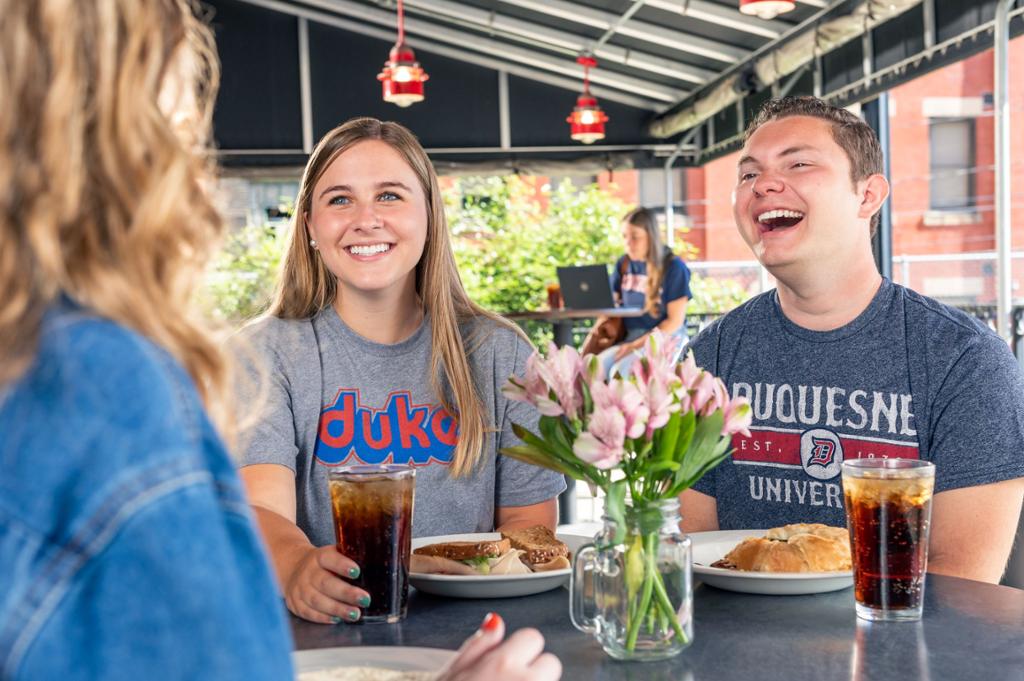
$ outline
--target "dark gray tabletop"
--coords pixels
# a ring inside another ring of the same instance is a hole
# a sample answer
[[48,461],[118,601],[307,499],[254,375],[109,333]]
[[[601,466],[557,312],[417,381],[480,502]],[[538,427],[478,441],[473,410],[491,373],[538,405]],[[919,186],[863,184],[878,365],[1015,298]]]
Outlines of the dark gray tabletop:
[[445,599],[412,592],[407,620],[397,625],[317,625],[291,618],[297,649],[366,645],[392,645],[455,648],[476,629],[488,610],[500,613],[511,630],[526,626],[537,627],[547,639],[547,649],[562,659],[565,679],[624,679],[649,681],[768,680],[917,681],[1024,680],[1024,591],[948,577],[928,575],[924,617],[920,623],[869,623],[858,621],[854,615],[852,590],[810,596],[763,596],[733,593],[702,585],[695,589],[695,639],[693,645],[672,661],[656,663],[620,663],[607,657],[594,639],[572,628],[568,615],[568,592],[563,588],[535,596],[492,600]]

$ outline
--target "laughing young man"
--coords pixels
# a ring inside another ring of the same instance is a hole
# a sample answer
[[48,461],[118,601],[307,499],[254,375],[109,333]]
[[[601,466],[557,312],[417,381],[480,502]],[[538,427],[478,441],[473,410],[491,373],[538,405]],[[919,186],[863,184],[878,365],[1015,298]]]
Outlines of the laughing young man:
[[684,531],[769,527],[795,522],[819,522],[844,527],[840,471],[841,460],[866,456],[920,458],[936,463],[929,569],[935,572],[997,583],[1006,565],[1024,497],[1024,377],[1006,344],[974,318],[884,279],[877,270],[870,247],[879,211],[889,192],[879,142],[871,128],[853,114],[808,96],[770,101],[747,130],[732,201],[737,228],[757,258],[777,280],[777,289],[755,297],[711,326],[690,345],[698,364],[724,379],[733,394],[749,397],[755,415],[750,438],[736,438],[734,455],[682,496]]

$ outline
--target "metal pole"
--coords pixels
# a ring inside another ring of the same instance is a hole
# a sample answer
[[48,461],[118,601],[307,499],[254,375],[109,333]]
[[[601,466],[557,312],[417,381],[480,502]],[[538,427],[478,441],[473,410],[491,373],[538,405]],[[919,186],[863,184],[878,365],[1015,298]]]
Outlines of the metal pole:
[[997,329],[1000,336],[1006,340],[1010,339],[1010,309],[1012,300],[1011,217],[1009,83],[1008,71],[1009,11],[1012,0],[998,0],[994,23],[994,48],[995,70],[994,96],[995,110],[995,193],[996,237],[998,257],[997,262]]
[[[872,239],[872,243],[879,272],[886,278],[892,279],[893,274],[892,251],[892,207],[893,199],[891,195],[879,210],[879,224],[876,232]],[[891,176],[890,163],[890,141],[888,99],[888,93],[884,92],[875,99],[869,102],[864,107],[865,119],[875,131],[879,139],[883,158],[883,174],[887,179]]]
[[308,27],[308,20],[303,17],[298,17],[298,40],[300,83],[300,100],[303,146],[303,152],[307,154],[311,153],[313,148],[313,123],[310,66]]
[[666,236],[665,243],[669,249],[674,248],[674,195],[672,177],[672,167],[676,159],[681,155],[683,148],[691,142],[699,130],[699,126],[696,126],[684,135],[666,161],[664,167],[665,197],[665,203],[664,207],[666,227]]

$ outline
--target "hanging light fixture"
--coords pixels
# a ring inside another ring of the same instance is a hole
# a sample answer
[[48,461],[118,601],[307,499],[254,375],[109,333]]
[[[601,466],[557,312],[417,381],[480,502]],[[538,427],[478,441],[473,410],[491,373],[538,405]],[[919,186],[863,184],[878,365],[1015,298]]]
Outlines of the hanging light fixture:
[[589,93],[589,69],[597,65],[596,59],[588,55],[582,55],[576,60],[584,69],[584,82],[583,91],[579,96],[572,112],[566,120],[570,125],[571,138],[587,145],[605,138],[605,124],[609,119],[600,107],[596,98]]
[[429,77],[416,60],[413,50],[404,44],[404,21],[402,0],[397,0],[398,36],[396,44],[391,48],[389,57],[377,79],[381,81],[384,101],[393,103],[403,108],[424,100],[424,84]]
[[764,20],[770,20],[781,14],[791,11],[795,8],[795,0],[740,0],[740,12],[747,15],[752,15]]

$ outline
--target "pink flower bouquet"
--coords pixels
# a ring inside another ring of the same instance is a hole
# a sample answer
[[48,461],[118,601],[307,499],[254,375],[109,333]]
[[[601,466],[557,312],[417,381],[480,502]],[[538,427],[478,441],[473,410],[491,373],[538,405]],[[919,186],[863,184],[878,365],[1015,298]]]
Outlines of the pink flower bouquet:
[[[605,515],[616,524],[610,543],[629,546],[625,564],[630,613],[625,648],[632,652],[642,623],[660,617],[669,632],[688,643],[677,616],[678,608],[670,605],[654,556],[662,516],[652,512],[661,502],[672,500],[730,455],[731,438],[736,432],[747,435],[752,415],[746,399],[730,399],[724,382],[696,366],[692,353],[679,362],[676,343],[656,330],[652,332],[628,378],[604,376],[596,355],[581,356],[573,347],[550,348],[547,359],[535,354],[529,358],[524,377],[511,377],[502,390],[507,398],[532,404],[541,412],[538,434],[514,424],[514,431],[524,444],[503,449],[501,454],[563,473],[605,491]],[[635,536],[629,536],[628,514],[647,517]]]

